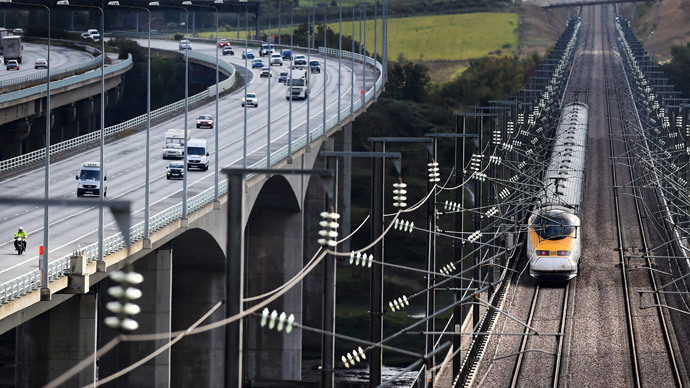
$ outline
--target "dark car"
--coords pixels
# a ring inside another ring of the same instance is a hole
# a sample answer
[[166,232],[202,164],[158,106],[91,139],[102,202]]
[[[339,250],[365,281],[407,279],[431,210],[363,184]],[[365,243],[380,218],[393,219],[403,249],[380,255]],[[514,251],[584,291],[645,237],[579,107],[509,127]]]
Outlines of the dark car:
[[232,47],[230,46],[224,46],[222,49],[222,55],[234,55],[234,51]]
[[321,72],[320,63],[318,60],[314,60],[310,61],[310,71],[313,73],[319,73]]
[[167,179],[177,178],[182,179],[184,175],[184,163],[182,162],[176,161],[178,162],[172,162],[165,168],[167,169],[166,178]]
[[281,55],[283,60],[290,60],[292,59],[292,55],[291,50],[284,49],[286,50],[282,50]]
[[252,49],[247,49],[249,50],[243,51],[242,55],[242,59],[254,59],[255,57],[255,55]]
[[255,59],[252,63],[252,68],[263,68],[264,66],[264,64],[261,59]]
[[278,82],[282,83],[286,83],[288,76],[288,72],[282,72],[279,74],[278,81]]

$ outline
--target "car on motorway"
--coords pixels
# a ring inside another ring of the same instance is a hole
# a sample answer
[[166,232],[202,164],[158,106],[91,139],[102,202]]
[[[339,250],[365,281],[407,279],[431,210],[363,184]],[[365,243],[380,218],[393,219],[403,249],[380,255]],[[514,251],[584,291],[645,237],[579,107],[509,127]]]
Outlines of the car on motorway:
[[286,83],[287,81],[288,76],[288,72],[280,72],[278,79],[278,82],[281,83]]
[[254,51],[251,49],[246,49],[248,50],[244,50],[242,54],[242,59],[254,59],[255,57]]
[[196,123],[196,127],[199,128],[213,128],[214,124],[214,119],[212,115],[201,115],[197,118]]
[[252,63],[252,68],[263,68],[264,66],[264,64],[262,60],[260,59],[254,59]]
[[22,35],[23,33],[23,29],[21,28],[14,28],[12,31],[13,34],[16,35]]
[[192,50],[191,43],[189,40],[185,39],[179,42],[179,50],[184,50],[189,49],[187,50]]
[[282,50],[281,55],[283,60],[291,60],[292,58],[292,54],[291,50],[287,49],[283,49],[285,50]]
[[[249,106],[251,105],[255,107],[258,107],[258,99],[255,93],[247,93],[246,96],[246,105]],[[242,107],[246,106],[245,105],[245,99],[243,96],[242,101]]]
[[230,43],[227,38],[220,38],[218,41],[218,48],[223,48],[230,45]]
[[178,143],[168,143],[163,147],[163,151],[162,158],[165,159],[182,159],[184,156],[182,145]]
[[230,46],[226,46],[222,48],[222,55],[234,55],[234,51],[232,47]]
[[262,44],[261,47],[260,52],[260,56],[271,55],[274,51],[275,49],[273,44]]
[[296,55],[294,58],[293,63],[294,67],[298,69],[302,69],[306,67],[307,65],[307,61],[304,55]]
[[96,29],[89,29],[87,30],[88,38],[89,38],[95,42],[99,42],[100,40],[100,34],[98,30]]
[[48,63],[46,59],[44,58],[37,58],[35,61],[35,69],[43,68],[47,69],[48,67]]
[[8,60],[6,66],[6,70],[20,70],[17,60]]
[[319,73],[321,72],[320,63],[318,60],[314,60],[310,61],[309,65],[311,73]]
[[283,65],[283,61],[281,55],[279,54],[271,54],[270,61],[270,66],[276,65],[281,66]]
[[185,170],[184,166],[184,162],[176,161],[172,162],[170,162],[168,166],[166,168],[167,172],[166,173],[166,179],[171,180],[169,179],[177,178],[182,179],[184,176]]
[[260,77],[272,77],[271,71],[269,67],[263,67],[260,72]]

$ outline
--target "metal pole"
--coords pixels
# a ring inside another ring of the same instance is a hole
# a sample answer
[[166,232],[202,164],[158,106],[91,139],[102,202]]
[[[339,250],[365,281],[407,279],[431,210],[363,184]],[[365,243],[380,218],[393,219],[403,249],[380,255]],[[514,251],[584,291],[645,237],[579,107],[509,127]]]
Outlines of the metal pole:
[[[269,68],[268,83],[268,100],[267,123],[267,157],[266,155],[267,161],[266,168],[271,168],[271,86],[272,72],[271,55],[269,52],[268,59]],[[269,36],[270,34],[270,18],[269,20]]]
[[291,25],[290,42],[290,73],[288,82],[289,100],[289,114],[288,137],[288,157],[287,161],[290,165],[292,162],[292,110],[293,92],[292,77],[293,73],[294,53],[293,43],[294,23],[293,16],[294,4],[291,5],[290,21]]
[[[457,187],[463,183],[464,176],[463,172],[464,168],[465,152],[465,138],[455,138],[455,186]],[[462,352],[456,352],[461,348],[462,342],[462,338],[459,334],[452,337],[454,354],[452,363],[453,371],[453,376],[459,375],[462,359]],[[454,332],[461,332],[464,318],[467,312],[466,306],[462,305],[456,305],[453,309],[453,316]],[[454,293],[454,302],[462,300],[462,288],[468,285],[461,279],[456,277],[453,281]],[[454,262],[460,263],[460,270],[464,271],[463,248],[463,244],[454,243]],[[454,219],[454,230],[465,231],[463,220],[463,212],[455,212]],[[461,208],[464,210],[465,206],[464,195],[464,190],[455,190],[454,198],[455,202],[461,204]],[[456,116],[456,134],[461,134],[461,129],[457,124],[458,119]]]
[[[186,222],[188,217],[187,193],[188,181],[187,175],[188,175],[188,139],[188,81],[189,77],[188,66],[188,55],[189,49],[188,45],[185,49],[185,97],[184,132],[184,162],[183,187],[182,218],[183,222]],[[188,10],[185,8],[181,8],[185,11],[186,17],[185,25],[186,27],[186,33],[185,40],[189,41],[188,14]]]
[[[383,298],[383,268],[381,264],[374,263],[371,269],[370,294],[370,313],[369,340],[373,343],[379,343],[383,336],[382,314]],[[372,202],[371,240],[373,241],[383,235],[384,199],[384,178],[385,158],[373,158],[372,163]],[[369,366],[370,387],[375,387],[381,384],[382,360],[381,348],[375,346],[371,351],[371,360]],[[382,239],[373,247],[372,252],[375,258],[383,263],[384,257],[384,248]],[[385,147],[382,141],[374,141],[373,146],[373,152],[385,152]]]
[[322,126],[322,134],[325,139],[326,135],[326,122],[327,92],[326,88],[327,70],[327,33],[327,7],[324,7],[324,45],[323,43],[324,51],[324,57],[323,88],[323,103]]
[[[323,311],[323,329],[326,334],[322,334],[322,382],[321,386],[324,388],[334,388],[334,362],[335,338],[333,334],[335,333],[335,307],[336,297],[335,293],[336,281],[336,264],[334,256],[329,255],[324,258],[324,288]],[[334,187],[332,194],[326,194],[326,209],[330,212],[337,212],[337,191]],[[336,157],[332,156],[326,158],[327,170],[335,170],[336,174],[333,178],[333,186],[337,186],[338,176],[337,172],[338,166],[338,161]],[[333,251],[338,250],[334,246]]]
[[212,7],[215,11],[216,15],[216,39],[215,43],[216,49],[216,70],[215,74],[216,82],[215,117],[214,125],[215,131],[215,146],[214,153],[215,151],[214,160],[215,165],[214,172],[214,201],[219,203],[219,129],[219,59],[218,52],[219,30],[219,17],[218,8]]
[[244,5],[245,11],[245,58],[244,65],[245,69],[244,86],[244,117],[243,148],[243,168],[247,169],[247,138],[248,134],[247,129],[247,97],[248,71],[247,55],[248,45],[248,8]]
[[354,65],[355,43],[355,7],[353,3],[352,10],[352,35],[351,33],[352,38],[351,61],[351,89],[350,114],[354,119],[354,91],[355,87],[354,83],[355,63]]
[[374,61],[374,91],[373,98],[376,99],[376,65],[375,65],[377,58],[377,35],[378,9],[378,0],[375,0],[374,5],[375,3],[374,32],[374,51],[373,55]]
[[361,42],[362,47],[363,61],[363,68],[362,66],[363,74],[363,83],[362,96],[363,108],[366,108],[366,12],[367,4],[363,4],[363,14],[364,18],[363,29],[363,38]]
[[[50,53],[51,20],[50,9],[44,5],[48,13],[48,28],[47,81],[46,106],[45,161],[45,191],[44,195],[46,202],[50,196],[50,146],[51,140],[50,136],[51,122],[50,82],[50,66],[51,68]],[[48,276],[49,258],[49,206],[47,202],[44,206],[44,217],[43,244],[44,248],[42,258],[42,263],[41,296],[41,300],[50,299],[50,293]]]
[[[426,206],[427,208],[427,227],[428,231],[427,236],[427,303],[426,309],[427,311],[427,317],[433,317],[435,309],[435,289],[433,288],[435,281],[435,275],[433,274],[435,270],[435,238],[436,222],[435,195],[429,195]],[[429,368],[434,366],[432,361],[432,365],[425,364],[425,386],[429,386],[433,387],[433,378]],[[433,334],[427,334],[426,339],[425,353],[428,354],[433,351],[434,343],[434,338]],[[429,164],[435,161],[435,147],[437,140],[435,138],[428,152],[427,159]],[[435,331],[434,322],[434,317],[426,321],[426,331],[430,333]],[[427,179],[427,194],[435,190],[435,183],[431,179]]]
[[[311,22],[311,17],[308,10],[307,13],[307,22],[308,26],[307,31],[308,36],[307,37],[307,56],[308,56],[307,60],[309,64],[311,61],[311,56],[312,42],[311,38],[312,34],[311,33],[311,29],[314,25]],[[311,142],[310,123],[310,93],[307,93],[307,107],[306,128],[306,132],[307,146],[309,146]],[[312,6],[308,8],[313,12]],[[308,86],[311,87],[311,85]]]
[[[104,13],[103,9],[99,7],[95,7],[101,11],[101,19],[102,31],[101,42],[102,46],[101,75],[101,110],[100,114],[101,118],[100,133],[100,157],[99,161],[100,165],[99,194],[99,198],[102,203],[105,196],[104,189],[104,137],[105,121],[104,117],[105,103],[105,70],[105,53],[104,44],[105,36]],[[98,263],[99,267],[104,265],[104,208],[102,204],[99,207],[99,256]]]
[[[337,108],[338,112],[337,113],[338,123],[342,122],[341,121],[341,85],[342,81],[341,78],[342,56],[342,0],[339,0],[339,30],[338,63],[338,91]],[[325,79],[325,72],[324,77]]]
[[282,1],[279,1],[278,8],[278,20],[279,24],[278,28],[279,32],[278,36],[278,44],[281,45],[282,43]]
[[[237,38],[239,41],[240,37],[240,15],[238,11],[237,16]],[[245,6],[245,10],[246,12],[246,8]]]
[[[229,179],[229,189],[228,224],[226,273],[225,297],[227,305],[225,317],[227,318],[241,313],[244,287],[244,245],[243,232],[244,206],[244,193],[243,186],[244,174],[230,174]],[[242,387],[243,337],[243,320],[240,319],[226,326],[225,341],[225,388],[231,388]]]
[[147,119],[146,142],[146,161],[145,206],[144,239],[150,242],[150,161],[150,130],[151,92],[151,17],[150,10],[146,9],[148,16],[148,42],[147,65]]

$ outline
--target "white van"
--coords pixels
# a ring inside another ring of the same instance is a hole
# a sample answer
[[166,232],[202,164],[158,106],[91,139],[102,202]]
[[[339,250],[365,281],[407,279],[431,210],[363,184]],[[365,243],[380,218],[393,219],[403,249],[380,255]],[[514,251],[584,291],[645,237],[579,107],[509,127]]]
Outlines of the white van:
[[[81,197],[87,194],[99,195],[100,179],[100,162],[87,162],[82,165],[79,175],[76,176],[76,180],[78,181],[77,196]],[[104,166],[103,173],[104,188],[103,197],[105,197],[107,193],[107,172]]]
[[187,169],[198,168],[204,171],[208,170],[209,164],[209,154],[207,148],[206,139],[190,139],[187,143]]

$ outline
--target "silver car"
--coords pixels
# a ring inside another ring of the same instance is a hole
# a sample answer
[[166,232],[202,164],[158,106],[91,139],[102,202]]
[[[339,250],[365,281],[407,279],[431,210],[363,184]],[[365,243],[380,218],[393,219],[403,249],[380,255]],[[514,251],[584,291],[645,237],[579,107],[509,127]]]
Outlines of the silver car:
[[165,159],[182,159],[184,156],[183,149],[181,145],[176,143],[169,143],[164,146],[162,158]]

